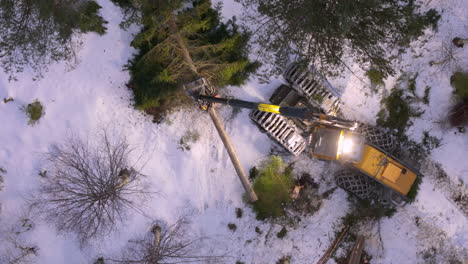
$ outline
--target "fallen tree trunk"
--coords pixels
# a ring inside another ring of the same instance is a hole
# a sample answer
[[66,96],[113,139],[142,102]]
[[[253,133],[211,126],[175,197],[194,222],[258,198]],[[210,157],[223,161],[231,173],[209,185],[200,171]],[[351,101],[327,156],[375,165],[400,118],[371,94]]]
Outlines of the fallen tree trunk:
[[350,225],[346,225],[340,235],[335,240],[327,250],[323,256],[319,260],[317,263],[318,264],[326,264],[333,253],[341,242],[348,231],[350,227]]
[[[209,107],[208,111],[210,116],[225,147],[228,153],[232,163],[243,186],[247,194],[250,201],[253,202],[258,199],[248,178],[240,163],[236,153],[233,147],[215,110],[213,107]],[[172,35],[173,35],[182,51],[185,62],[195,76],[200,76],[187,48],[185,43],[179,33],[175,20],[173,15],[169,20],[169,28]]]
[[235,169],[244,188],[251,202],[258,200],[257,195],[256,195],[250,182],[238,159],[237,155],[230,141],[214,108],[210,107],[208,111],[212,120],[227,151]]
[[351,252],[349,259],[348,264],[360,264],[360,261],[364,246],[364,238],[363,236],[359,236],[356,241]]

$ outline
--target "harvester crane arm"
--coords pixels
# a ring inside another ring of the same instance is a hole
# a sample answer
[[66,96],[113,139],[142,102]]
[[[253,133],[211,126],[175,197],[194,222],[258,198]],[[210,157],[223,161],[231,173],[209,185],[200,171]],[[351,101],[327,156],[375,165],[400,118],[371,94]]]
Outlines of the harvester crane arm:
[[330,125],[337,127],[353,130],[357,127],[357,122],[341,119],[336,117],[315,112],[307,108],[290,107],[261,103],[247,101],[236,99],[224,98],[212,96],[203,95],[199,94],[192,94],[195,100],[210,103],[215,103],[227,105],[240,108],[244,108],[279,114],[286,117],[302,119],[320,123]]

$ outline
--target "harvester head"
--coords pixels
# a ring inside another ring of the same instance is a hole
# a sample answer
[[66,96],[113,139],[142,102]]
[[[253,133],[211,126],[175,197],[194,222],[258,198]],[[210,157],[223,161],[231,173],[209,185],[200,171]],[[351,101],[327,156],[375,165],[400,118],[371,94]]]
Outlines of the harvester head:
[[196,80],[183,86],[185,93],[191,97],[195,100],[199,100],[199,96],[202,95],[212,96],[216,94],[216,90],[214,86],[211,85],[207,79],[203,78],[200,78]]

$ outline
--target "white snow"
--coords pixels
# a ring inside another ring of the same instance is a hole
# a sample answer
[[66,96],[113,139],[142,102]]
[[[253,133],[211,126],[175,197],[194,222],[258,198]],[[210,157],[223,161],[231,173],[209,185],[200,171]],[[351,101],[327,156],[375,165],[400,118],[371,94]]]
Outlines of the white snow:
[[[9,82],[6,74],[0,73],[0,98],[14,97],[14,102],[0,103],[0,166],[8,171],[3,175],[4,187],[0,194],[0,226],[15,226],[26,205],[25,198],[38,187],[41,153],[45,152],[54,144],[63,142],[71,135],[93,138],[100,129],[106,128],[125,136],[136,149],[134,159],[148,178],[149,185],[156,194],[142,205],[145,215],[133,213],[125,223],[120,224],[119,230],[81,249],[74,235],[58,234],[52,225],[32,216],[35,225],[32,231],[24,234],[24,239],[39,247],[39,255],[33,260],[37,263],[91,263],[99,256],[118,256],[129,240],[147,231],[151,222],[158,219],[172,224],[180,215],[187,215],[191,218],[193,234],[211,237],[204,245],[203,251],[215,255],[227,255],[225,263],[234,263],[238,260],[248,263],[275,263],[281,256],[292,255],[292,263],[315,263],[330,245],[342,217],[347,214],[349,206],[345,192],[339,189],[327,200],[323,200],[322,208],[314,216],[305,217],[296,228],[288,227],[288,234],[283,240],[275,237],[281,226],[256,220],[253,212],[242,200],[243,190],[225,150],[207,114],[198,109],[183,109],[174,113],[163,124],[152,124],[151,119],[131,107],[131,94],[125,86],[130,74],[122,69],[134,51],[129,45],[136,28],[124,32],[119,26],[122,15],[119,9],[107,0],[99,0],[104,18],[109,21],[107,33],[103,36],[89,34],[83,35],[83,46],[78,54],[80,62],[74,69],[68,70],[66,63],[53,64],[41,80],[33,81],[28,70],[18,76],[19,82]],[[433,160],[441,163],[452,181],[463,180],[464,188],[468,179],[468,136],[453,129],[444,130],[436,123],[451,104],[450,70],[427,65],[429,61],[441,59],[441,43],[449,43],[454,36],[468,36],[468,6],[464,0],[427,1],[428,6],[443,11],[437,34],[430,31],[427,44],[414,43],[414,50],[402,56],[397,71],[419,73],[416,84],[418,93],[422,94],[426,86],[432,87],[429,106],[420,105],[426,112],[421,119],[415,120],[409,132],[412,139],[419,140],[423,131],[429,130],[432,135],[443,137],[443,145],[432,153]],[[373,256],[373,263],[422,263],[421,252],[434,245],[443,237],[446,251],[463,252],[468,248],[467,218],[446,192],[439,190],[431,177],[425,177],[416,202],[401,208],[392,218],[381,221],[381,231],[384,250],[375,241],[375,236],[369,237],[366,248]],[[232,109],[222,108],[218,110],[246,172],[267,157],[274,143],[253,125],[246,110],[231,120]],[[343,101],[350,117],[372,123],[380,107],[380,94],[367,94],[368,90],[358,78],[365,80],[364,72],[355,64],[352,68],[358,77],[346,72],[331,83],[344,90]],[[334,185],[329,173],[331,164],[303,157],[286,157],[287,161],[295,161],[298,172],[307,172],[320,182],[321,193]],[[268,84],[259,84],[255,79],[241,87],[231,87],[228,93],[237,98],[265,102],[281,80],[274,79]],[[45,114],[35,126],[28,125],[26,115],[19,108],[37,98],[45,107]],[[178,148],[180,138],[188,131],[198,131],[201,139],[192,144],[189,152]],[[226,18],[241,14],[241,5],[230,0],[225,2],[222,11]],[[456,69],[468,69],[468,48],[454,50],[457,60]],[[234,214],[237,207],[244,209],[244,216],[238,220]],[[237,232],[230,231],[226,225],[231,222],[237,224]],[[386,80],[386,88],[391,89],[396,77]],[[421,217],[421,229],[415,225],[415,216]],[[264,232],[259,236],[254,230],[257,226]],[[377,227],[370,230],[375,235]],[[420,52],[423,56],[415,58]]]

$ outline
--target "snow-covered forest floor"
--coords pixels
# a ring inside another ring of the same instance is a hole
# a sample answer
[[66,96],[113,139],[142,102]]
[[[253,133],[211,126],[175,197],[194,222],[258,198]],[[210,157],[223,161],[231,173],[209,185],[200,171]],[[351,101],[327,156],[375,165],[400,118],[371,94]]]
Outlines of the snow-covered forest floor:
[[[345,191],[338,189],[323,200],[319,210],[288,229],[287,235],[281,239],[276,236],[283,226],[256,220],[253,211],[243,200],[243,190],[228,156],[208,115],[197,108],[183,109],[171,114],[162,124],[154,124],[150,117],[133,108],[131,93],[125,85],[130,75],[122,69],[135,51],[129,45],[133,34],[139,30],[135,27],[125,31],[118,26],[123,17],[120,9],[107,0],[99,0],[102,15],[109,22],[107,32],[103,37],[93,33],[83,35],[78,64],[71,67],[66,63],[53,64],[40,80],[32,80],[29,69],[18,75],[18,81],[9,82],[7,75],[0,73],[0,99],[12,97],[15,101],[0,104],[0,176],[4,179],[0,183],[0,254],[7,254],[14,246],[9,236],[22,225],[21,219],[30,218],[34,226],[30,231],[15,235],[22,243],[39,247],[38,255],[32,259],[34,263],[93,263],[99,256],[110,257],[118,256],[129,240],[147,232],[152,222],[157,220],[172,224],[182,215],[190,218],[190,235],[209,238],[202,242],[199,250],[203,255],[226,256],[215,263],[274,263],[283,256],[291,256],[291,263],[316,263],[332,242],[341,227],[341,218],[349,212],[350,204]],[[442,15],[437,32],[430,31],[400,58],[395,68],[398,73],[385,81],[385,91],[389,91],[403,73],[417,74],[416,93],[422,96],[426,85],[431,87],[429,104],[418,106],[426,112],[419,118],[414,119],[407,133],[411,139],[420,142],[424,131],[442,139],[441,146],[433,151],[431,160],[422,165],[421,171],[425,175],[415,202],[401,208],[391,217],[361,228],[362,235],[366,235],[366,250],[372,257],[371,263],[468,263],[468,205],[466,201],[468,176],[468,134],[445,128],[442,124],[452,99],[451,75],[455,70],[468,70],[468,48],[453,48],[454,62],[450,65],[429,65],[429,61],[442,61],[447,54],[443,47],[452,47],[451,41],[454,36],[468,37],[468,6],[465,0],[425,0],[424,8],[436,8]],[[53,145],[63,143],[72,135],[92,139],[102,128],[124,136],[135,149],[134,162],[147,177],[147,187],[156,193],[140,206],[145,214],[133,213],[115,232],[81,247],[74,236],[58,233],[51,224],[26,213],[26,198],[39,186],[41,153],[47,152]],[[218,111],[246,171],[268,157],[273,149],[280,148],[250,121],[247,110],[236,111],[222,106]],[[349,117],[374,124],[383,92],[371,94],[365,71],[352,64],[353,73],[347,71],[329,81],[343,91],[342,101]],[[319,184],[319,194],[336,187],[330,174],[337,165],[308,158],[304,154],[298,157],[283,156],[288,163],[293,162],[296,174],[309,173]],[[266,101],[282,79],[278,77],[265,84],[253,79],[241,87],[229,87],[229,95],[245,100]],[[44,104],[45,114],[35,126],[28,125],[27,117],[20,107],[37,99]],[[241,7],[230,0],[224,1],[223,16],[241,15]],[[199,134],[199,139],[180,144],[186,134]],[[243,208],[242,218],[236,217],[235,208]],[[231,222],[238,227],[233,233],[227,226]],[[263,234],[255,231],[257,226]]]

